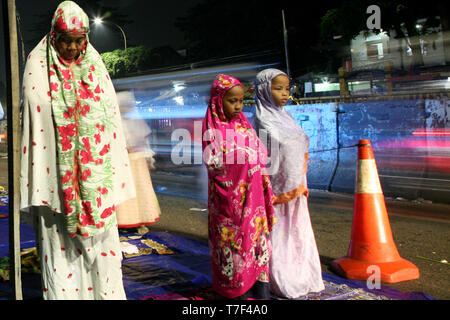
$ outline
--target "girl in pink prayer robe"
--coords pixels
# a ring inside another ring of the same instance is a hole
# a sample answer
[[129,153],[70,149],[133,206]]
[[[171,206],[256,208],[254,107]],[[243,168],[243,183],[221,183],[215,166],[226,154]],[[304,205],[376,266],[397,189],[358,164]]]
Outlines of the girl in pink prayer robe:
[[213,288],[217,293],[226,298],[237,299],[266,299],[270,298],[268,267],[271,254],[270,232],[274,223],[273,195],[270,180],[266,173],[265,163],[267,156],[267,151],[242,112],[244,91],[241,83],[235,78],[220,74],[212,84],[210,101],[203,124],[203,153],[208,172],[209,243],[211,255]]

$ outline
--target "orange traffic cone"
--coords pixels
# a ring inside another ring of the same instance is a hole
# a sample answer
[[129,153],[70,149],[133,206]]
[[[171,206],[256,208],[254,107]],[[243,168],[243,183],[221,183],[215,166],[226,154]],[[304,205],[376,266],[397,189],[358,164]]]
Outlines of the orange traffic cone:
[[395,283],[419,278],[419,270],[414,264],[400,257],[394,242],[375,160],[369,139],[359,140],[358,153],[358,166],[356,178],[356,191],[354,199],[354,208],[351,238],[347,256],[333,261],[332,268],[339,274],[349,279],[366,280],[373,275],[374,266],[379,268],[380,282],[389,283]]

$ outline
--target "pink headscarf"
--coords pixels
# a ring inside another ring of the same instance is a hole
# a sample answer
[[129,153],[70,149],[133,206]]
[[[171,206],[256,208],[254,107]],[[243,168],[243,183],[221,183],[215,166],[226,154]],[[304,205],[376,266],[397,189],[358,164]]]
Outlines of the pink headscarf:
[[230,121],[226,117],[223,108],[223,98],[227,91],[238,85],[243,86],[236,78],[221,74],[214,81],[211,88],[211,98],[203,124],[203,145],[204,159],[208,170],[209,190],[208,208],[209,212],[209,242],[211,251],[213,288],[221,295],[230,298],[234,298],[245,293],[258,281],[268,281],[268,263],[271,253],[270,232],[274,223],[273,194],[271,184],[266,172],[265,161],[267,157],[267,151],[243,113]]

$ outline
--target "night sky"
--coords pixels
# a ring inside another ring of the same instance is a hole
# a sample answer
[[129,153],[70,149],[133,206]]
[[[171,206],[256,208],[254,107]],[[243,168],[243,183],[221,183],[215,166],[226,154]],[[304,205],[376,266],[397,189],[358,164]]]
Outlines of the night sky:
[[[133,46],[144,45],[150,47],[155,47],[167,45],[171,46],[176,50],[180,49],[184,44],[183,35],[173,24],[177,17],[185,15],[188,9],[202,0],[103,0],[104,6],[114,6],[120,8],[122,13],[126,14],[131,21],[128,25],[121,26],[125,32],[128,46]],[[61,0],[47,0],[43,1],[29,0],[16,0],[16,7],[21,19],[21,26],[23,34],[25,46],[25,54],[28,55],[37,43],[35,37],[43,38],[45,34],[39,36],[32,32],[33,25],[41,20],[36,15],[50,13],[48,21],[48,31],[50,28],[51,20],[51,16],[56,9]],[[90,41],[100,53],[113,50],[118,48],[123,49],[123,38],[118,28],[111,25],[104,25],[100,26],[91,26]],[[0,66],[4,66],[4,50],[3,17],[0,27]],[[1,76],[0,80],[4,82],[4,72],[1,72]]]

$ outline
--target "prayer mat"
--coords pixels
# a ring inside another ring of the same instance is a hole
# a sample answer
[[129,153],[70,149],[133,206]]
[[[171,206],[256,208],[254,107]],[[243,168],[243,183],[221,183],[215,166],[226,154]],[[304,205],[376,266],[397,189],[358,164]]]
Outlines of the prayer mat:
[[9,211],[7,202],[3,202],[0,197],[0,219],[7,218],[8,218],[8,213],[9,215],[8,209]]
[[[121,233],[121,243],[127,250],[131,248],[130,253],[123,253],[122,269],[124,287],[128,300],[213,300],[222,299],[211,289],[211,269],[209,248],[207,242],[189,238],[166,232],[152,232],[142,235],[134,233],[126,234]],[[325,290],[318,293],[311,293],[296,300],[436,300],[424,292],[404,292],[382,285],[380,289],[368,290],[365,281],[350,280],[342,278],[336,275],[324,272],[323,277],[325,284]],[[42,292],[40,286],[40,275],[37,270],[37,257],[34,249],[35,245],[35,235],[33,229],[21,222],[21,247],[23,254],[23,261],[29,263],[28,268],[32,273],[22,273],[22,283],[24,299],[42,299]],[[0,258],[8,257],[9,253],[8,219],[0,219]],[[0,300],[11,298],[11,288],[9,283],[0,280]],[[8,215],[7,207],[0,207],[0,213]],[[272,300],[283,300],[273,296]],[[8,260],[2,259],[3,265]]]
[[210,265],[209,250],[207,243],[197,240],[184,237],[166,232],[151,232],[143,235],[131,234],[121,234],[121,245],[134,245],[138,250],[135,249],[135,253],[125,254],[122,262],[123,278],[126,293],[128,300],[140,300],[150,295],[158,295],[170,292],[180,292],[188,290],[195,290],[202,287],[210,286]]
[[[375,294],[368,292],[361,288],[352,288],[344,284],[338,284],[324,280],[325,290],[318,293],[311,293],[299,298],[291,300],[392,300],[385,296]],[[175,292],[159,295],[151,295],[143,298],[143,300],[219,300],[224,299],[214,292],[211,287],[204,287],[197,290],[189,290],[177,293]],[[289,300],[287,299],[282,299],[273,295],[271,300]]]
[[[9,256],[9,227],[8,210],[8,206],[4,207],[0,207],[0,215],[5,215],[5,218],[0,218],[0,258],[5,256]],[[32,227],[22,222],[20,224],[20,243],[21,249],[26,249],[31,248],[36,246],[35,237],[35,233]]]
[[[21,273],[35,273],[40,274],[40,259],[38,255],[35,247],[31,248],[25,249],[20,252],[21,258]],[[9,257],[0,257],[0,280],[7,281],[9,280],[9,269],[10,265],[9,261]]]
[[[152,232],[144,235],[134,240],[143,243],[146,238],[151,239],[172,252],[166,255],[143,255],[124,259],[123,264],[125,289],[128,299],[145,300],[217,300],[224,299],[212,290],[209,249],[206,242],[186,238],[178,235],[162,232]],[[333,274],[322,272],[325,288],[322,292],[312,293],[295,300],[434,300],[434,298],[424,293],[418,292],[404,292],[382,285],[380,289],[368,289],[365,281],[349,280]],[[284,300],[273,295],[272,300]]]
[[[311,293],[293,300],[437,300],[425,293],[417,292],[402,292],[392,288],[383,287],[371,290],[364,287],[352,287],[344,283],[333,282],[335,276],[324,272],[323,275],[325,290],[315,293]],[[190,289],[173,291],[173,286],[171,292],[167,292],[162,294],[154,294],[142,297],[141,300],[220,300],[225,298],[218,295],[210,286],[203,286],[197,289]],[[272,295],[271,300],[289,300]]]
[[[392,300],[384,295],[379,295],[368,292],[361,288],[352,288],[345,284],[340,284],[329,281],[323,280],[325,288],[323,291],[315,293],[310,293],[304,296],[298,298],[293,300]],[[327,274],[323,274],[323,278],[327,278]],[[275,299],[284,300],[277,297],[272,297]]]

